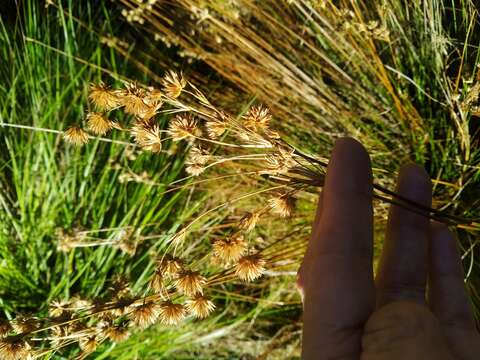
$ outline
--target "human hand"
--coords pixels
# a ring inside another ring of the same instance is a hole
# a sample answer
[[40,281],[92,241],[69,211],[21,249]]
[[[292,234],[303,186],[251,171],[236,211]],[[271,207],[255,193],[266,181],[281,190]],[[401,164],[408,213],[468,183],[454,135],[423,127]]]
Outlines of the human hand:
[[[336,142],[328,167],[324,188],[320,199],[308,249],[299,272],[298,285],[304,300],[304,320],[302,358],[307,359],[417,360],[480,359],[480,337],[476,329],[463,281],[463,271],[454,237],[444,225],[392,204],[390,210],[385,243],[383,248],[375,281],[373,277],[372,255],[373,251],[372,177],[369,157],[364,148],[353,139],[345,138]],[[412,164],[402,167],[396,193],[426,206],[431,206],[431,184],[427,174],[422,168]]]

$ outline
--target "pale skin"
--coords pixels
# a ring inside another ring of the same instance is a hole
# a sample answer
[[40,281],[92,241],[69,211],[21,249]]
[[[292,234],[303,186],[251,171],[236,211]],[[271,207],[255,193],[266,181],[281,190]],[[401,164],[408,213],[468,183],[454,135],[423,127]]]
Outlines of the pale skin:
[[[427,360],[480,359],[480,340],[465,287],[463,270],[455,238],[445,225],[396,206],[390,208],[386,237],[375,278],[372,265],[373,249],[372,178],[370,159],[363,146],[351,138],[343,138],[336,142],[328,167],[325,183],[320,199],[307,252],[299,271],[298,285],[304,301],[302,358],[308,360],[318,359],[353,360]],[[396,193],[427,206],[431,206],[432,190],[430,179],[424,169],[411,163],[402,168],[399,174]]]

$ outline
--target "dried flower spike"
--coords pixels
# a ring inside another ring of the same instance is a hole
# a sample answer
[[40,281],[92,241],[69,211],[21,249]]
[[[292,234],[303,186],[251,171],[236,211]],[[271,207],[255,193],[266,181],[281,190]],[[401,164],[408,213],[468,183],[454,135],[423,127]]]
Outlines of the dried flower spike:
[[0,319],[0,338],[2,338],[8,335],[13,329],[9,321],[5,319]]
[[247,255],[240,258],[236,266],[235,271],[236,274],[241,280],[249,282],[253,281],[262,276],[265,271],[265,267],[266,261],[262,258],[260,254],[253,254],[251,255]]
[[248,232],[252,231],[255,227],[260,217],[261,213],[260,211],[256,211],[252,212],[248,212],[240,219],[239,223],[239,227],[247,232]]
[[142,121],[137,121],[135,125],[131,128],[131,133],[134,138],[136,143],[140,145],[144,150],[150,151],[155,153],[159,153],[162,149],[161,138],[161,130],[158,124],[150,124],[146,122]]
[[115,124],[107,118],[104,114],[96,112],[91,112],[87,114],[87,129],[96,135],[103,136],[115,126]]
[[146,93],[144,89],[138,87],[136,83],[132,83],[127,85],[126,91],[124,91],[120,97],[120,103],[124,108],[124,112],[128,114],[134,115],[142,118],[144,115],[150,111],[150,106],[144,102],[144,98],[146,97]]
[[164,287],[162,269],[159,267],[157,267],[150,281],[149,286],[155,293],[160,293],[163,291]]
[[4,360],[20,360],[29,359],[31,355],[31,348],[29,344],[25,341],[21,339],[4,339],[0,341],[0,358]]
[[180,304],[173,303],[170,301],[166,301],[161,304],[160,317],[162,323],[166,325],[176,325],[185,318],[186,312],[185,307]]
[[225,132],[227,128],[227,124],[225,122],[219,121],[207,121],[205,125],[208,136],[212,139],[216,139],[222,136]]
[[295,207],[295,200],[292,196],[288,195],[280,195],[269,200],[269,205],[272,210],[280,216],[284,218],[289,217],[290,217]]
[[92,353],[97,349],[98,343],[96,336],[89,336],[85,338],[83,338],[79,341],[79,345],[82,351],[87,354]]
[[178,290],[188,296],[192,296],[203,293],[203,287],[206,283],[206,279],[198,272],[194,271],[186,270],[179,273],[178,277],[175,281],[174,285]]
[[177,98],[181,93],[185,87],[187,83],[181,74],[179,74],[171,70],[166,73],[163,79],[163,83],[164,91],[168,97],[173,98]]
[[174,120],[171,121],[168,131],[173,140],[176,141],[182,140],[191,137],[195,137],[198,130],[197,125],[197,121],[189,114],[184,115],[177,115]]
[[214,255],[225,263],[230,263],[238,261],[242,256],[245,253],[247,245],[242,236],[237,236],[227,239],[223,240],[218,240],[213,243],[213,249]]
[[172,278],[178,275],[178,274],[183,268],[183,261],[177,257],[173,257],[169,255],[164,255],[166,256],[162,259],[161,259],[158,265],[158,266],[165,274],[166,275]]
[[129,315],[129,319],[131,320],[134,325],[142,329],[144,329],[156,322],[160,314],[161,309],[159,305],[151,301],[144,303],[140,305],[136,305],[133,309]]
[[119,98],[116,92],[104,84],[93,84],[90,86],[89,97],[90,101],[94,104],[97,109],[103,111],[109,111],[119,106]]
[[248,111],[243,117],[244,121],[244,126],[249,129],[255,131],[260,130],[264,130],[268,129],[269,123],[271,121],[272,117],[268,108],[261,106],[252,106]]
[[89,136],[84,130],[77,126],[72,126],[64,131],[63,136],[66,141],[72,144],[79,146],[81,146],[89,142]]
[[125,326],[109,324],[108,325],[102,328],[101,331],[102,335],[117,343],[125,341],[130,335],[130,333],[126,327]]
[[196,295],[193,299],[187,300],[186,304],[186,308],[189,313],[198,318],[201,319],[208,317],[215,308],[215,304],[211,300],[206,297],[202,295]]

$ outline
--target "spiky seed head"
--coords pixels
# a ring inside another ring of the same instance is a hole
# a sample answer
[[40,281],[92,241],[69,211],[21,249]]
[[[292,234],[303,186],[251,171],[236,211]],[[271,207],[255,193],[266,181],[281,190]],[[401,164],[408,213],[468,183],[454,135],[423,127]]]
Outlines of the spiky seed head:
[[211,300],[206,297],[202,295],[198,295],[186,301],[186,308],[189,313],[198,318],[201,319],[208,317],[215,308],[215,304]]
[[244,230],[247,232],[249,232],[253,230],[258,222],[259,218],[260,218],[261,212],[259,211],[256,211],[252,212],[248,212],[240,219],[239,224],[240,229]]
[[187,84],[187,81],[183,77],[181,73],[179,74],[171,70],[165,74],[162,82],[164,91],[167,96],[171,98],[177,98],[181,93]]
[[205,171],[205,167],[197,163],[188,163],[187,161],[185,169],[188,174],[194,176],[198,176]]
[[269,124],[272,118],[269,109],[261,105],[259,106],[252,106],[248,111],[243,117],[244,121],[244,126],[249,129],[255,131],[260,130],[264,130],[268,129]]
[[197,122],[190,114],[184,114],[180,115],[177,115],[170,123],[168,131],[170,136],[174,141],[178,141],[184,139],[197,136],[198,131]]
[[105,84],[91,84],[89,92],[89,99],[95,106],[98,110],[105,111],[109,111],[119,106],[119,98],[117,92],[113,90]]
[[193,146],[190,150],[188,154],[188,158],[187,161],[191,163],[195,163],[200,165],[204,165],[208,163],[211,158],[210,154],[207,150],[202,148],[198,146]]
[[125,341],[130,335],[130,333],[127,327],[125,326],[119,325],[109,324],[106,326],[102,327],[101,331],[102,335],[108,338],[112,341],[117,343]]
[[84,130],[77,126],[72,126],[67,129],[63,132],[63,137],[67,142],[77,146],[81,146],[87,143],[88,143],[89,139],[88,133],[84,131]]
[[183,260],[179,259],[178,257],[174,257],[170,255],[165,255],[163,259],[160,260],[158,265],[162,272],[167,276],[171,278],[176,277],[183,269],[184,264]]
[[197,271],[183,270],[185,271],[180,272],[177,279],[175,280],[174,284],[177,289],[184,294],[188,296],[192,296],[203,293],[203,287],[206,283],[206,279]]
[[9,321],[5,319],[0,319],[0,339],[8,335],[13,329]]
[[129,318],[135,326],[139,327],[140,329],[144,329],[155,323],[159,317],[161,308],[158,304],[152,301],[148,301],[139,305],[134,305],[132,310],[129,315]]
[[87,129],[93,133],[100,136],[104,136],[109,131],[114,128],[115,124],[107,118],[105,114],[97,112],[91,112],[87,114]]
[[150,110],[149,106],[144,100],[146,96],[146,91],[138,86],[136,83],[131,83],[127,85],[125,90],[121,92],[120,101],[120,105],[124,107],[124,112],[127,114],[133,115],[141,117]]
[[280,195],[273,198],[269,199],[269,205],[273,212],[278,214],[281,217],[285,218],[290,217],[294,210],[295,206],[295,198],[287,194],[288,195]]
[[157,267],[150,281],[149,286],[155,293],[160,293],[164,290],[164,286],[162,269],[158,267]]
[[80,348],[83,352],[88,354],[96,351],[98,345],[98,341],[96,337],[97,336],[89,336],[84,338],[80,339],[79,344]]
[[151,124],[147,122],[143,121],[137,121],[131,129],[131,134],[134,138],[135,142],[141,146],[145,150],[150,151],[155,153],[159,153],[162,149],[161,138],[161,130],[158,124]]
[[217,139],[222,136],[225,132],[227,128],[227,124],[225,122],[219,121],[207,121],[205,125],[208,136],[212,139]]
[[253,281],[262,276],[265,271],[265,267],[266,261],[262,258],[260,254],[254,254],[250,255],[246,255],[239,259],[235,269],[236,274],[241,280],[249,282]]
[[39,328],[39,322],[37,318],[29,316],[21,315],[19,315],[13,320],[11,324],[15,332],[19,334],[24,333],[28,333],[35,330]]
[[0,339],[0,358],[4,360],[21,360],[30,359],[31,353],[31,346],[25,341],[21,339]]
[[56,317],[58,318],[63,316],[67,310],[66,308],[69,306],[69,303],[65,301],[59,300],[55,300],[50,303],[49,310],[49,315],[52,317]]
[[168,325],[175,325],[182,321],[186,317],[186,312],[185,308],[182,304],[174,303],[170,301],[166,301],[161,304],[160,315],[160,319],[163,324]]
[[238,261],[246,251],[247,245],[244,240],[243,236],[235,236],[227,239],[222,239],[218,240],[213,243],[213,249],[214,255],[224,263],[227,264]]

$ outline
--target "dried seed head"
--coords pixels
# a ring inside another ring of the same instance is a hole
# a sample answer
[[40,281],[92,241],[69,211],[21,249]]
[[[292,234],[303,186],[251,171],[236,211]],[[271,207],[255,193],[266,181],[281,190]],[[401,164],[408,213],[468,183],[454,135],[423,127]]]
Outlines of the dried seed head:
[[13,328],[15,332],[19,334],[23,333],[27,333],[36,330],[39,326],[39,322],[37,318],[22,315],[18,315],[11,323]]
[[63,136],[66,141],[77,146],[81,146],[87,143],[88,143],[89,139],[88,132],[87,134],[84,130],[77,126],[72,126],[64,131]]
[[89,354],[89,353],[93,353],[97,349],[98,343],[96,336],[89,336],[84,338],[80,339],[79,344],[80,347],[83,352]]
[[198,318],[202,319],[208,317],[215,308],[215,304],[211,300],[206,297],[202,295],[197,295],[191,299],[186,301],[186,308],[189,313]]
[[238,261],[246,251],[247,245],[244,240],[243,236],[237,236],[222,240],[218,240],[213,243],[213,251],[215,256],[220,259],[223,263],[227,264]]
[[205,167],[197,163],[186,163],[186,167],[185,169],[187,173],[193,176],[198,176],[205,171]]
[[281,151],[267,155],[266,160],[267,164],[266,165],[267,171],[266,169],[265,173],[279,174],[286,173],[291,169],[299,164],[295,161],[291,152],[279,150]]
[[247,255],[240,258],[236,266],[235,273],[241,280],[249,282],[253,281],[262,276],[265,270],[266,261],[262,258],[260,254],[253,254],[251,255]]
[[135,305],[129,315],[129,319],[131,320],[134,325],[142,329],[144,329],[151,325],[155,323],[159,317],[161,308],[157,303],[150,301],[137,305]]
[[168,132],[174,141],[178,141],[184,139],[197,136],[198,131],[197,122],[190,114],[184,114],[182,115],[177,115],[174,120],[172,120],[169,126]]
[[168,97],[173,98],[177,98],[185,87],[187,83],[181,74],[179,74],[171,70],[166,73],[164,77],[162,82],[164,91]]
[[164,289],[163,276],[162,269],[158,267],[157,267],[151,279],[149,284],[149,288],[153,290],[156,293],[161,293]]
[[223,135],[225,132],[227,128],[227,124],[225,122],[217,121],[207,121],[205,125],[207,132],[208,136],[212,139],[216,139]]
[[113,128],[114,128],[115,124],[107,118],[104,114],[96,112],[91,112],[87,114],[87,129],[93,133],[97,135],[103,136],[104,135]]
[[131,134],[134,138],[136,143],[140,145],[144,150],[151,151],[155,153],[159,153],[162,149],[161,138],[161,130],[158,124],[150,124],[147,122],[141,121],[137,121],[131,129]]
[[248,232],[252,231],[255,227],[260,217],[261,213],[260,211],[256,211],[252,212],[248,212],[240,219],[239,224],[240,229],[244,230]]
[[177,289],[184,294],[188,296],[192,296],[203,293],[203,287],[206,283],[206,280],[199,272],[187,270],[183,270],[185,271],[180,272],[177,279],[175,280],[174,284]]
[[180,271],[182,271],[184,264],[184,262],[180,259],[176,257],[172,257],[171,255],[165,255],[163,259],[160,260],[158,266],[165,275],[170,277],[171,278],[176,277]]
[[30,359],[31,353],[31,348],[29,344],[25,341],[21,339],[2,339],[0,342],[0,358],[4,360],[21,360]]
[[94,104],[97,109],[103,111],[109,111],[119,106],[119,98],[116,91],[112,90],[107,86],[103,84],[91,84],[88,98],[89,97],[90,101]]
[[290,217],[294,210],[295,206],[295,198],[287,194],[285,195],[281,195],[268,200],[269,205],[273,212],[277,213],[281,217],[285,218]]
[[176,325],[184,319],[186,315],[186,311],[184,306],[180,304],[173,303],[170,301],[166,301],[161,304],[160,313],[160,319],[163,324],[168,325]]
[[67,310],[66,308],[69,306],[69,303],[65,301],[59,301],[55,300],[50,303],[49,310],[49,315],[52,317],[56,317],[58,318],[63,316]]
[[261,106],[252,106],[248,111],[243,117],[244,121],[244,126],[248,129],[255,131],[260,130],[264,130],[268,129],[269,123],[271,121],[272,117],[268,108]]
[[126,90],[121,93],[120,99],[120,103],[124,108],[124,113],[141,117],[150,110],[149,105],[145,103],[144,99],[146,95],[145,90],[139,87],[135,83],[127,84]]
[[101,334],[105,337],[117,343],[125,341],[130,335],[130,333],[126,326],[110,324],[107,324],[107,325],[101,328]]
[[13,329],[9,321],[5,319],[0,319],[0,339],[8,335]]
[[210,153],[206,150],[198,146],[193,146],[190,150],[189,152],[187,161],[191,163],[195,163],[201,165],[206,165],[211,158],[211,157]]

